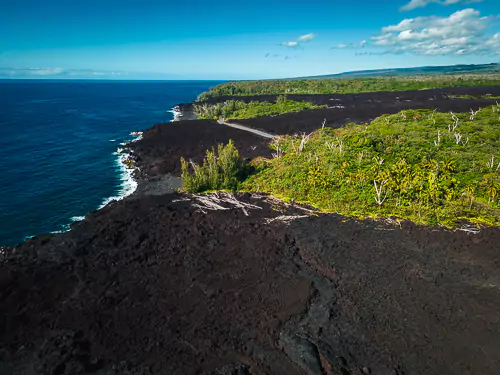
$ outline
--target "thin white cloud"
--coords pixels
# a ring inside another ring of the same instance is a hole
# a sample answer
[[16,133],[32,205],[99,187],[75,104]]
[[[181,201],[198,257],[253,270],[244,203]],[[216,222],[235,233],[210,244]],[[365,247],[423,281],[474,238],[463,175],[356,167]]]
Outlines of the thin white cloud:
[[0,76],[19,77],[35,77],[52,76],[56,76],[64,74],[65,70],[61,68],[32,68],[24,69],[4,68],[0,68]]
[[32,69],[29,69],[28,72],[33,75],[36,76],[49,76],[58,75],[65,72],[64,69],[60,68],[36,68]]
[[312,33],[310,33],[299,37],[297,41],[297,42],[301,43],[308,42],[312,40],[316,37],[316,34]]
[[347,43],[349,44],[339,44],[333,47],[330,48],[332,49],[343,49],[350,48],[354,45],[351,43]]
[[105,78],[112,78],[125,77],[129,74],[125,72],[106,72],[87,69],[74,69],[52,68],[27,68],[23,69],[19,68],[0,68],[0,78],[98,78],[96,77]]
[[309,42],[313,40],[316,36],[316,34],[310,33],[305,35],[300,36],[297,40],[293,41],[283,42],[279,44],[281,46],[291,48],[296,48],[300,46],[301,44]]
[[413,10],[419,8],[425,7],[430,4],[434,3],[447,6],[447,5],[466,4],[482,2],[485,0],[412,0],[407,4],[405,5],[400,8],[400,11],[408,11]]
[[364,48],[367,44],[367,40],[364,40],[359,43],[354,44],[354,43],[339,44],[335,46],[331,47],[331,49],[359,49]]
[[295,48],[298,47],[299,43],[296,41],[291,41],[289,42],[282,42],[280,45],[280,46],[287,47]]

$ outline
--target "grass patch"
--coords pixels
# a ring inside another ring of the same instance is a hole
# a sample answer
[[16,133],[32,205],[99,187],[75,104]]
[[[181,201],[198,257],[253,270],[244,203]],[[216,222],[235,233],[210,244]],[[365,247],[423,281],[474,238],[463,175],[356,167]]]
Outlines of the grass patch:
[[351,124],[341,129],[322,128],[308,135],[288,136],[273,141],[274,158],[252,162],[256,172],[244,181],[239,187],[244,190],[264,192],[309,204],[328,212],[337,212],[345,216],[366,217],[396,217],[424,224],[442,224],[452,228],[462,221],[486,225],[500,225],[499,195],[500,191],[500,104],[475,112],[458,114],[433,112],[429,110],[408,110],[395,115],[383,115],[368,125]]
[[209,91],[199,95],[198,102],[225,96],[275,95],[290,94],[352,94],[366,92],[401,91],[408,90],[422,90],[434,88],[439,88],[473,86],[500,86],[500,74],[485,74],[483,75],[455,75],[400,77],[385,77],[349,79],[342,78],[326,79],[269,80],[229,82],[213,87]]
[[449,98],[454,99],[467,99],[486,100],[491,100],[500,99],[500,96],[495,96],[491,94],[486,94],[484,95],[448,95]]
[[240,101],[230,100],[222,103],[212,104],[207,103],[200,105],[194,105],[194,110],[197,116],[202,119],[217,119],[221,117],[228,119],[245,119],[263,116],[269,116],[301,111],[307,109],[316,109],[325,107],[327,106],[317,106],[308,102],[300,102],[291,100],[287,100],[285,96],[279,96],[276,103],[270,102],[260,102],[254,101],[247,103]]

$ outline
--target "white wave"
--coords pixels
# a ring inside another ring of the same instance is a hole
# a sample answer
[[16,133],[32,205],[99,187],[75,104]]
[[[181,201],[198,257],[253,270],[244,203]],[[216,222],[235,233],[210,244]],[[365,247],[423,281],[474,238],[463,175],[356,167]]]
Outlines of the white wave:
[[[138,183],[134,180],[133,175],[135,168],[130,168],[126,161],[130,158],[131,154],[126,152],[124,154],[124,148],[118,148],[117,152],[113,153],[113,154],[118,156],[115,162],[120,173],[121,186],[116,196],[109,197],[105,199],[98,209],[100,209],[104,207],[108,204],[113,201],[118,201],[132,194],[136,190]],[[137,132],[138,135],[131,142],[135,142],[142,139],[142,132]]]
[[116,196],[109,197],[105,199],[99,208],[100,209],[104,207],[108,204],[113,201],[118,201],[130,195],[136,190],[137,186],[137,182],[132,178],[135,168],[129,168],[125,162],[130,156],[130,154],[126,153],[119,155],[116,161],[120,171],[121,186]]
[[141,133],[128,143],[138,142],[136,141],[138,141],[142,139],[143,137],[142,131]]
[[116,140],[114,139],[112,139],[108,141],[112,142],[116,142]]
[[[61,229],[48,232],[51,234],[59,234],[69,232],[71,228],[70,229],[70,224],[61,224],[60,227]],[[24,236],[24,240],[25,242],[40,235],[41,234],[37,234],[35,235],[28,235]],[[70,219],[73,223],[73,221],[77,221],[72,218]],[[44,231],[42,234],[45,233]],[[84,216],[82,219],[83,220]]]
[[62,225],[62,230],[51,231],[50,233],[53,234],[59,234],[69,232],[71,228],[70,229],[70,224],[66,224]]
[[[60,225],[60,229],[58,230],[52,231],[49,233],[53,234],[57,234],[69,232],[71,229],[71,223],[66,223],[68,224],[64,224]],[[72,218],[71,217],[71,222],[73,222]]]
[[[70,229],[70,224],[61,224],[59,230],[50,231],[49,233],[54,234],[59,234],[69,232],[71,228]],[[38,235],[28,235],[24,236],[24,241],[25,241],[36,237],[41,234],[36,234]],[[73,218],[69,219],[73,222],[74,221]]]
[[112,153],[113,155],[117,155],[121,154],[124,150],[124,148],[117,147],[119,148],[116,149],[118,150]]
[[[135,168],[129,168],[125,161],[130,158],[131,154],[129,153],[123,153],[124,149],[119,147],[116,152],[112,153],[117,156],[115,163],[120,173],[121,186],[116,196],[110,197],[105,199],[98,209],[105,207],[109,202],[121,200],[131,194],[137,189],[137,183],[132,176]],[[70,223],[64,224],[60,226],[60,229],[49,232],[53,234],[65,233],[71,230],[71,223],[81,221],[85,219],[85,216],[74,216],[70,218]],[[135,142],[142,139],[142,131],[141,133],[129,142]],[[31,236],[25,236],[25,241],[36,236],[35,234]],[[125,145],[128,143],[121,143],[121,145]]]
[[174,118],[169,122],[175,122],[180,120],[182,116],[182,112],[179,107],[180,106],[175,106],[172,110],[166,111],[173,114],[174,116]]
[[[129,168],[125,161],[130,158],[130,153],[123,153],[124,149],[123,148],[119,148],[112,154],[117,156],[115,163],[120,173],[121,186],[116,196],[110,197],[105,199],[98,209],[105,207],[109,202],[120,200],[133,193],[137,187],[137,183],[132,176],[135,168]],[[72,223],[84,220],[86,216],[74,216],[70,218],[70,223],[61,225],[60,229],[50,232],[54,234],[67,232],[71,230],[71,223]],[[142,131],[141,134],[136,137],[130,142],[134,142],[142,138]],[[35,236],[26,236],[25,239],[26,240]],[[125,145],[128,143],[121,143],[121,145]]]

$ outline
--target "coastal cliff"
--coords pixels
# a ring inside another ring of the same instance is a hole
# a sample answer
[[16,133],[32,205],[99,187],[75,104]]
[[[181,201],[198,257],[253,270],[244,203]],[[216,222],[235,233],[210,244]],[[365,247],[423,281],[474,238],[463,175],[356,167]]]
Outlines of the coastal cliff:
[[[284,203],[265,195],[256,193],[192,195],[177,192],[181,157],[200,163],[207,149],[232,140],[244,158],[272,157],[267,139],[208,120],[191,120],[156,125],[143,132],[142,139],[128,145],[139,186],[134,194],[92,213],[66,233],[37,236],[13,248],[0,249],[0,374],[265,374],[284,375],[381,374],[497,374],[500,370],[498,362],[500,284],[498,272],[500,229],[486,228],[475,234],[390,220],[357,220],[318,212],[310,207]],[[363,123],[383,113],[396,113],[402,109],[429,107],[457,111],[491,103],[485,100],[450,100],[448,91],[334,96],[345,108],[332,108],[243,121],[247,126],[283,134],[318,128],[325,117],[329,126],[340,127],[349,119]],[[332,96],[313,96],[310,100],[331,102]]]

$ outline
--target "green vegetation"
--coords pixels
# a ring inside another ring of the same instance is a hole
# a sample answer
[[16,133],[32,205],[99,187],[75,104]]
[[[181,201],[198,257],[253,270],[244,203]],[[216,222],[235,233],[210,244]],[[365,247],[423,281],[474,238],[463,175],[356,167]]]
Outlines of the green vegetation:
[[182,157],[181,162],[183,187],[185,191],[194,193],[211,190],[229,190],[233,191],[237,189],[239,184],[245,177],[246,173],[246,169],[240,156],[232,141],[227,145],[219,145],[216,153],[215,149],[208,150],[202,166],[192,162],[188,162]]
[[459,114],[433,112],[428,110],[412,110],[393,115],[385,115],[376,119],[368,126],[352,124],[340,129],[324,128],[308,135],[289,136],[275,140],[272,145],[276,151],[272,160],[254,162],[258,172],[245,181],[242,186],[245,190],[265,192],[288,199],[311,204],[322,210],[357,217],[397,217],[424,224],[442,224],[453,228],[458,221],[465,220],[479,224],[500,225],[499,194],[500,190],[500,104],[475,112]]
[[444,66],[428,66],[409,68],[382,69],[354,71],[328,75],[305,77],[304,78],[324,79],[329,78],[359,78],[380,77],[397,76],[401,77],[429,75],[475,75],[496,74],[500,73],[500,64],[494,63],[489,64],[460,65]]
[[487,99],[493,100],[500,99],[500,96],[494,96],[491,94],[488,94],[484,95],[448,95],[449,98],[456,99],[470,99],[485,100],[483,99],[489,100]]
[[431,76],[397,77],[364,78],[354,79],[313,79],[250,81],[229,82],[214,87],[199,96],[198,101],[214,99],[224,96],[241,96],[269,94],[273,95],[290,94],[349,94],[365,92],[399,91],[406,90],[422,90],[434,88],[441,88],[465,86],[500,86],[500,74],[489,74],[487,75],[453,75]]
[[308,102],[299,102],[291,100],[287,100],[285,96],[279,96],[276,103],[268,102],[262,102],[254,101],[247,103],[240,101],[229,100],[222,103],[212,104],[205,103],[201,105],[194,105],[194,110],[198,117],[202,119],[217,119],[220,117],[227,119],[242,119],[253,118],[261,116],[268,116],[301,111],[307,109],[315,109],[325,107],[323,106],[316,106]]
[[[350,124],[341,129],[323,128],[312,133],[278,138],[270,144],[274,151],[272,159],[255,159],[248,166],[244,166],[232,142],[225,146],[220,145],[217,156],[214,150],[208,152],[203,166],[192,165],[192,174],[187,162],[182,159],[182,174],[185,191],[196,192],[218,189],[258,191],[312,205],[326,212],[336,212],[345,216],[366,217],[393,217],[410,220],[422,224],[440,224],[453,227],[465,221],[485,225],[500,225],[500,104],[475,112],[456,114],[422,110],[408,110],[395,115],[383,115],[368,125]],[[250,166],[254,169],[252,174],[247,173]]]

